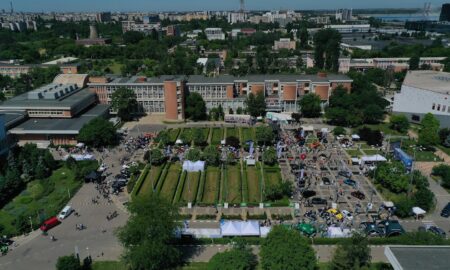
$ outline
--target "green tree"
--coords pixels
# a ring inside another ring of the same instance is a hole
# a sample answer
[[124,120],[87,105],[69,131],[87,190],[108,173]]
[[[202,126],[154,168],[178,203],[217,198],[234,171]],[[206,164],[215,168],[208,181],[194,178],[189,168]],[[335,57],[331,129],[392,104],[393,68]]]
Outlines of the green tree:
[[200,129],[196,128],[198,129],[193,129],[192,134],[192,139],[195,145],[198,146],[202,146],[206,144],[206,140],[207,140],[206,136],[202,129]]
[[297,123],[300,123],[301,118],[301,114],[297,113],[292,113],[291,116],[293,120]]
[[74,255],[69,255],[67,256],[63,256],[58,258],[56,265],[56,269],[59,270],[80,270],[82,269],[79,261]]
[[407,117],[405,115],[401,114],[399,115],[391,115],[390,120],[390,127],[393,129],[398,131],[402,133],[406,133],[408,130],[410,126],[410,124]]
[[440,144],[445,145],[443,146],[449,147],[450,145],[450,129],[448,128],[442,128],[444,129],[440,129],[439,132]]
[[113,110],[117,111],[117,115],[124,121],[128,121],[132,119],[132,115],[137,109],[138,105],[135,94],[133,90],[127,88],[121,87],[112,94],[111,103]]
[[6,97],[4,93],[0,91],[0,102],[7,100],[6,99]]
[[303,48],[307,48],[308,46],[308,41],[309,35],[306,27],[301,27],[297,32],[297,36],[300,40],[300,47]]
[[422,127],[419,131],[419,138],[418,143],[423,146],[426,147],[430,147],[438,144],[439,142],[439,134],[438,136],[439,128],[440,124],[438,119],[432,114],[431,113],[427,113],[424,117],[421,122]]
[[113,124],[109,121],[99,117],[92,120],[82,127],[80,131],[78,136],[78,140],[90,146],[94,147],[109,146],[113,145],[117,142],[116,129]]
[[382,108],[375,104],[369,104],[363,111],[364,122],[369,124],[376,123],[381,119],[383,118],[384,112]]
[[350,241],[345,241],[338,245],[336,249],[332,260],[330,269],[334,270],[361,269],[363,267],[370,267],[371,258],[368,238],[359,233],[354,233],[350,239]]
[[302,115],[309,118],[319,117],[321,113],[321,100],[319,96],[313,93],[309,93],[309,94],[304,95],[302,99],[299,102],[300,107]]
[[434,195],[428,188],[419,188],[414,194],[413,198],[415,203],[415,206],[417,206],[427,211],[431,210],[434,205],[435,196]]
[[266,106],[264,94],[261,90],[260,92],[259,92],[255,95],[252,93],[249,94],[246,99],[245,102],[247,112],[252,116],[255,117],[263,116],[264,115],[266,110]]
[[262,145],[262,144],[266,145],[267,144],[271,144],[274,139],[274,135],[273,130],[271,127],[267,126],[257,126],[255,130],[255,137],[257,142]]
[[160,149],[153,149],[151,150],[146,152],[145,157],[146,160],[153,165],[160,165],[164,162],[166,158],[165,157]]
[[194,121],[206,120],[207,115],[206,112],[206,106],[205,102],[200,94],[193,92],[194,93],[189,93],[186,98],[186,107],[185,111],[188,118]]
[[200,160],[202,152],[197,148],[192,148],[188,150],[185,156],[185,159],[189,160],[194,162]]
[[395,161],[391,163],[383,163],[378,165],[377,169],[373,172],[375,180],[382,185],[390,190],[395,193],[399,193],[404,192],[408,190],[409,182],[409,177],[405,174],[406,170],[403,164],[399,161]]
[[140,32],[134,31],[128,31],[123,34],[123,40],[125,44],[136,44],[140,42],[140,41],[144,39],[144,35]]
[[333,134],[336,136],[341,135],[345,135],[346,133],[346,132],[345,128],[341,127],[337,127],[333,129]]
[[282,226],[275,226],[264,240],[261,246],[260,257],[261,257],[260,262],[263,270],[292,270],[296,269],[313,270],[316,266],[315,252],[305,238],[301,236],[299,232],[295,230],[290,230]]
[[218,253],[212,257],[208,263],[207,268],[209,270],[251,270],[256,268],[257,263],[256,256],[252,252],[250,248],[245,246],[235,246],[230,250],[223,252]]
[[203,158],[209,166],[210,165],[215,166],[219,165],[220,161],[220,153],[216,147],[211,145],[205,148],[203,152]]
[[409,61],[409,69],[412,70],[418,70],[419,68],[420,57],[417,55],[415,55],[411,57]]
[[267,148],[269,149],[264,150],[262,158],[265,164],[270,165],[274,165],[277,161],[277,155],[276,150],[272,147]]
[[167,130],[163,130],[161,131],[160,131],[155,139],[155,142],[160,143],[165,146],[169,144],[170,142],[170,136],[168,131]]
[[180,252],[174,244],[175,231],[181,226],[178,222],[179,218],[178,208],[155,193],[153,193],[148,196],[134,198],[128,206],[130,216],[125,226],[117,229],[117,236],[125,250],[123,255],[123,259],[130,269],[137,270],[143,269],[152,270],[166,269],[174,267],[180,262],[181,258]]
[[339,67],[340,46],[341,40],[341,36],[339,32],[333,29],[323,29],[314,34],[314,46],[315,50],[314,52],[315,62],[316,66],[320,69],[325,69],[337,72]]

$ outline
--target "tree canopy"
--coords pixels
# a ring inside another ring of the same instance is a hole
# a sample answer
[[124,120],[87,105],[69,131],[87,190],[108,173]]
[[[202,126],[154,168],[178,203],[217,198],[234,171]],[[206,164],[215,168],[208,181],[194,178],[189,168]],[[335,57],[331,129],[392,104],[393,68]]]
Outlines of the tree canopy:
[[371,260],[371,251],[367,237],[359,233],[354,233],[350,239],[339,244],[335,250],[333,258],[331,264],[330,270],[340,270],[355,269],[359,269],[370,266]]
[[321,100],[319,96],[313,93],[310,93],[305,95],[300,99],[299,103],[302,115],[305,117],[310,118],[319,117],[321,114],[322,109],[321,106]]
[[185,109],[186,117],[194,121],[206,120],[207,116],[206,111],[206,104],[202,96],[198,93],[194,92],[187,94],[186,101],[186,107]]
[[90,146],[94,147],[109,146],[114,145],[117,141],[116,129],[111,122],[100,117],[99,117],[92,120],[82,127],[80,131],[78,136],[78,140]]
[[261,245],[260,254],[261,259],[260,261],[262,269],[267,270],[291,270],[298,269],[313,270],[316,266],[316,261],[315,252],[305,238],[301,236],[299,232],[295,230],[290,230],[282,226],[274,226]]
[[438,132],[439,132],[439,128],[440,124],[438,119],[432,114],[431,113],[427,113],[422,120],[421,123],[422,126],[419,131],[419,136],[418,143],[423,146],[426,147],[430,147],[438,144],[440,140]]
[[337,72],[339,68],[339,62],[340,50],[341,36],[339,32],[333,29],[322,29],[317,32],[314,36],[314,52],[315,64],[320,69],[332,70],[331,71]]
[[272,128],[268,126],[257,126],[255,130],[255,136],[256,140],[260,145],[264,144],[264,145],[273,143],[274,137],[274,133]]
[[56,265],[56,269],[59,270],[80,270],[82,269],[80,263],[80,261],[73,255],[69,255],[67,256],[63,256],[58,258]]
[[130,216],[125,226],[118,229],[117,234],[118,238],[125,250],[122,256],[125,262],[131,269],[136,270],[144,269],[151,270],[167,269],[176,266],[180,261],[181,256],[179,251],[173,243],[175,232],[180,225],[177,221],[179,218],[178,208],[153,192],[148,196],[134,198],[128,206]]
[[127,88],[121,87],[115,91],[112,95],[111,102],[112,108],[116,111],[118,116],[124,121],[128,121],[132,119],[132,115],[137,109],[138,104],[136,98],[136,96],[133,90]]
[[262,157],[263,160],[265,164],[270,165],[274,165],[277,161],[277,155],[276,150],[272,147],[267,148],[269,149],[264,150]]
[[247,97],[245,101],[246,109],[249,114],[254,117],[264,116],[266,111],[266,106],[265,99],[263,91],[259,91],[255,96],[252,92]]
[[405,115],[401,114],[397,115],[393,114],[395,115],[391,115],[390,120],[390,127],[393,129],[398,131],[402,133],[406,133],[408,130],[410,126],[409,120],[408,119]]
[[164,162],[166,158],[165,157],[160,149],[152,149],[148,151],[147,151],[145,155],[145,159],[149,161],[152,165],[160,165]]
[[236,245],[230,250],[223,252],[218,253],[213,256],[209,262],[207,266],[207,270],[251,270],[256,268],[257,263],[256,256],[252,252],[250,248],[241,244]]
[[203,152],[203,158],[209,166],[210,165],[215,166],[219,165],[220,161],[220,153],[218,149],[214,146],[210,145],[205,148]]

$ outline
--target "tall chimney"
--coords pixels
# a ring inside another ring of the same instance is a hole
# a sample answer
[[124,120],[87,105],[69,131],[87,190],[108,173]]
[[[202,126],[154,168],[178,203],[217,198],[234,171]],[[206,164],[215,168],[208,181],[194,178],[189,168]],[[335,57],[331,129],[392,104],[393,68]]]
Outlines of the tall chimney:
[[90,34],[89,39],[97,39],[98,37],[97,29],[95,25],[90,25]]

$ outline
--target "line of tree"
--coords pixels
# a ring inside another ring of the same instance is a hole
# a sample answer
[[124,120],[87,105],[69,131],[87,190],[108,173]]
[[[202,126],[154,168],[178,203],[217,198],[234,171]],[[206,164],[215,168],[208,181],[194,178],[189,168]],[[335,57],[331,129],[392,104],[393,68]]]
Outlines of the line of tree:
[[337,72],[339,68],[340,45],[342,37],[339,32],[333,29],[322,29],[317,32],[314,36],[314,55],[315,65],[320,69],[324,69],[332,71]]

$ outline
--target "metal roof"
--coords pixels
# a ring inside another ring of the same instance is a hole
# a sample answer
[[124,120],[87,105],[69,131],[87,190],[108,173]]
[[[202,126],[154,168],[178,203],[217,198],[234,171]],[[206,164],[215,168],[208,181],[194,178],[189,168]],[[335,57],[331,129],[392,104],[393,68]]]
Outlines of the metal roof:
[[404,79],[403,85],[419,89],[426,90],[443,94],[450,94],[450,73],[446,72],[430,71],[409,71],[406,76],[405,81]]
[[394,269],[395,270],[417,270],[428,269],[432,270],[445,269],[450,269],[450,260],[448,259],[450,256],[450,246],[386,246],[384,252],[389,261]]

